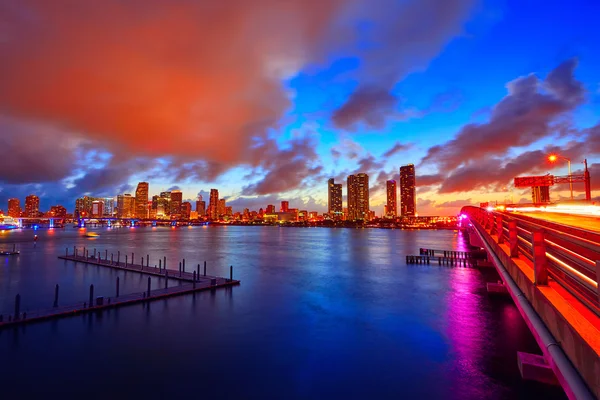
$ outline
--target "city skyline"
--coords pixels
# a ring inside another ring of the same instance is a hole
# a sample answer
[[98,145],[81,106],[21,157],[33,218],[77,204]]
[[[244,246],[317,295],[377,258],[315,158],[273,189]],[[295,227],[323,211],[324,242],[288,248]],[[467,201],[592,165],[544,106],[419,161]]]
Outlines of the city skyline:
[[[263,15],[265,32],[251,28],[236,35],[223,35],[228,27],[211,23],[215,17],[191,2],[177,12],[166,3],[152,2],[147,8],[148,18],[157,20],[151,31],[138,24],[135,8],[121,7],[111,0],[100,11],[86,4],[60,13],[60,29],[50,23],[52,11],[39,1],[1,8],[12,22],[0,47],[4,79],[0,83],[0,129],[7,167],[0,171],[0,204],[36,192],[44,210],[55,204],[70,204],[83,195],[104,198],[116,193],[134,193],[138,182],[153,182],[149,196],[180,189],[192,203],[200,193],[208,202],[209,188],[217,187],[233,208],[245,209],[286,199],[325,213],[329,195],[322,190],[322,182],[333,177],[337,183],[361,172],[371,176],[370,207],[381,211],[387,203],[386,180],[399,180],[396,166],[411,161],[420,170],[418,208],[426,215],[454,215],[462,205],[482,202],[530,199],[532,190],[512,187],[512,178],[523,175],[566,174],[566,162],[548,163],[545,155],[555,152],[573,160],[573,172],[581,171],[584,157],[589,161],[594,199],[598,197],[600,169],[598,68],[600,56],[593,50],[597,37],[583,33],[585,24],[593,23],[581,0],[566,10],[558,0],[545,2],[542,9],[531,3],[519,5],[517,13],[507,4],[458,0],[444,8],[426,2],[356,2],[355,6],[326,0],[328,12],[317,12],[308,3],[294,0],[288,4],[294,12],[266,3],[236,9],[248,21]],[[126,52],[115,51],[110,34],[89,27],[116,25],[128,40]],[[535,26],[536,35],[530,35],[531,21],[558,19],[580,21],[557,31],[551,24]],[[427,29],[418,18],[391,18],[406,13],[436,21],[436,30]],[[92,50],[73,41],[73,30],[97,44]],[[561,185],[551,190],[552,200],[569,199],[568,189]],[[161,42],[173,50],[166,65],[161,50],[147,44]],[[64,52],[63,57],[48,57],[44,50]],[[251,51],[244,41],[251,40],[262,51]],[[191,23],[191,15],[201,15],[202,23]],[[78,74],[68,74],[71,65],[78,65]],[[47,148],[61,156],[47,157]],[[218,47],[218,56],[205,51]],[[576,197],[582,198],[582,190],[576,186]],[[374,10],[389,9],[389,16]],[[270,33],[270,26],[285,27]],[[563,46],[571,38],[577,45]],[[192,49],[178,57],[180,49]],[[353,29],[371,25],[372,30]]]
[[[203,218],[215,221],[234,214],[233,207],[226,205],[227,199],[219,197],[219,190],[214,188],[210,190],[210,201],[207,209],[203,197],[200,193],[195,202],[188,200],[184,201],[183,193],[179,190],[163,192],[150,198],[149,194],[151,185],[147,182],[138,182],[134,196],[130,193],[119,194],[112,197],[98,198],[87,195],[76,199],[73,210],[73,218],[93,218],[108,217],[146,219],[189,219],[193,215],[194,219]],[[395,180],[386,180],[386,190],[387,202],[382,211],[378,212],[370,207],[369,182],[369,174],[360,173],[347,176],[347,195],[344,203],[343,184],[335,184],[335,178],[330,178],[327,182],[327,213],[310,210],[310,214],[321,214],[333,220],[369,220],[377,217],[393,219],[397,217],[397,206],[398,188]],[[415,168],[413,164],[400,167],[400,203],[403,209],[410,208],[410,213],[402,212],[401,217],[417,217],[416,206]],[[67,214],[67,209],[62,205],[52,205],[48,213],[40,212],[38,196],[28,195],[25,202],[26,206],[24,213],[20,207],[20,200],[16,198],[9,198],[6,216],[35,218],[50,214],[62,216]],[[279,213],[287,213],[291,210],[298,213],[299,208],[290,208],[290,202],[282,199]],[[274,205],[260,207],[259,213],[276,214]],[[404,174],[408,167],[410,172],[409,181]],[[411,193],[408,198],[402,193]],[[244,213],[249,212],[249,208],[244,208]],[[194,202],[195,208],[191,207]],[[408,200],[410,205],[406,206]],[[303,211],[309,213],[308,209]]]

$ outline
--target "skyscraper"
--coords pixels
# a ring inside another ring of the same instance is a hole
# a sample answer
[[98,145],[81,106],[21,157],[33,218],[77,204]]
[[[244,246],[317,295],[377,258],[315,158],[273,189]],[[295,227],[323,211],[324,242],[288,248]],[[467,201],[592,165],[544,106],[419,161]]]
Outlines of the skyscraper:
[[38,217],[39,209],[39,197],[35,195],[30,195],[26,197],[25,206],[25,213],[27,217],[32,218]]
[[349,175],[347,178],[347,210],[346,220],[352,221],[356,219],[357,200],[356,189],[356,175]]
[[347,180],[348,184],[348,214],[347,219],[352,220],[369,220],[369,182],[368,175],[364,173],[360,173],[356,175],[350,175]]
[[266,212],[268,214],[274,214],[275,212],[275,206],[273,205],[267,205]]
[[408,164],[400,167],[400,186],[401,208],[401,216],[415,216],[416,212],[416,183],[415,168],[413,164]]
[[171,192],[166,191],[168,192],[161,192],[158,200],[157,209],[157,217],[168,217],[170,214],[170,210]]
[[197,201],[196,210],[198,214],[199,218],[204,218],[206,215],[206,203],[203,199],[202,201]]
[[289,210],[289,201],[281,201],[281,207],[280,211],[283,212],[288,212]]
[[104,200],[100,199],[92,201],[92,205],[91,216],[95,218],[100,218],[103,216],[104,212]]
[[181,215],[182,219],[190,219],[191,211],[192,211],[192,207],[190,202],[183,202],[181,206]]
[[15,218],[16,218],[20,217],[21,211],[20,200],[17,198],[12,198],[8,200],[8,216]]
[[203,200],[203,199],[202,195],[198,195],[198,198],[196,202],[196,212],[198,213],[198,217],[202,219],[205,215],[205,203]]
[[219,193],[217,189],[211,189],[210,191],[209,208],[209,219],[212,220],[218,220],[218,209]]
[[343,209],[342,202],[342,184],[334,184],[334,178],[328,179],[328,214],[335,217],[336,219],[341,217]]
[[386,183],[387,194],[386,215],[387,217],[394,218],[397,216],[397,186],[395,180],[388,180]]
[[226,203],[226,199],[219,199],[218,204],[218,208],[217,212],[220,218],[225,215],[226,215],[226,207],[227,209]]
[[181,216],[181,207],[183,200],[182,196],[182,192],[179,190],[173,190],[170,194],[170,211],[171,219],[179,219]]
[[112,217],[114,213],[114,198],[105,198],[103,199],[104,203],[104,213],[103,211],[104,216]]
[[117,195],[117,217],[122,218],[130,218],[134,217],[135,213],[135,198],[130,194],[126,194],[122,195]]
[[361,173],[360,174],[348,176],[348,214],[345,219],[352,220],[350,221],[359,219],[364,220],[369,220],[369,175]]
[[140,218],[143,219],[148,218],[148,196],[149,184],[146,182],[139,182],[137,186],[135,197],[135,214],[136,218]]

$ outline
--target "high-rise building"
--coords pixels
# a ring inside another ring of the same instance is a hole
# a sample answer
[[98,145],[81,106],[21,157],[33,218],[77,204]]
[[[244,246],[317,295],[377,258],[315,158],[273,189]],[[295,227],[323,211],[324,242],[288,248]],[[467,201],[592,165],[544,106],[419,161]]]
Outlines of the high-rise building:
[[267,205],[266,212],[266,214],[274,214],[275,212],[275,206],[273,205]]
[[104,216],[111,217],[114,215],[114,198],[104,198],[104,213],[103,211]]
[[226,199],[219,199],[218,204],[217,210],[217,214],[221,217],[225,215],[226,215]]
[[395,180],[388,180],[386,183],[387,201],[385,213],[385,217],[394,218],[397,216],[397,186]]
[[8,200],[8,216],[15,218],[19,218],[21,214],[21,210],[20,201],[18,198],[12,198]]
[[192,207],[190,202],[183,202],[181,206],[181,218],[184,219],[189,220],[191,215]]
[[81,218],[90,217],[92,210],[92,202],[98,199],[89,196],[85,196],[77,199],[76,202],[74,216],[76,218]]
[[347,180],[348,186],[348,213],[347,220],[369,220],[369,184],[368,175],[364,173],[360,173],[356,175],[350,175]]
[[139,182],[137,186],[135,197],[135,214],[136,218],[144,219],[148,218],[148,198],[149,184],[146,182]]
[[52,206],[50,210],[50,215],[54,217],[66,217],[67,213],[67,211],[65,207],[60,205],[54,205],[56,206]]
[[170,211],[171,219],[177,219],[181,218],[181,207],[183,200],[182,196],[182,192],[178,190],[173,190],[170,194]]
[[202,200],[200,200],[196,202],[196,209],[199,218],[204,218],[206,215],[206,202]]
[[343,210],[342,199],[342,184],[335,184],[333,178],[328,180],[328,214],[336,219],[341,218]]
[[281,207],[280,211],[283,212],[288,212],[289,210],[289,201],[281,201]]
[[92,201],[91,217],[96,218],[100,218],[103,216],[104,212],[104,202],[102,199],[100,199]]
[[135,215],[135,198],[130,194],[117,195],[117,218],[133,218]]
[[160,218],[168,217],[170,214],[170,210],[171,192],[166,191],[168,192],[161,192],[158,199],[157,204],[157,217]]
[[209,208],[209,219],[212,220],[218,220],[218,209],[219,193],[217,189],[211,189],[210,191]]
[[25,215],[30,218],[33,218],[38,217],[39,209],[39,197],[35,195],[30,195],[26,197],[25,206]]
[[415,168],[413,164],[408,164],[400,167],[400,188],[401,210],[401,216],[416,216],[416,181]]

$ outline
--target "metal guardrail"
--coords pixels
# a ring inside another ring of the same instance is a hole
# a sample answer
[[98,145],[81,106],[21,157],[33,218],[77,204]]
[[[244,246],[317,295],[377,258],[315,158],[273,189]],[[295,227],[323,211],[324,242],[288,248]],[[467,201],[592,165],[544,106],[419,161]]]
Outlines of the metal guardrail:
[[589,231],[516,214],[491,211],[471,206],[463,207],[462,212],[477,222],[492,235],[497,235],[498,243],[507,243],[510,249],[511,257],[523,256],[533,264],[534,274],[534,284],[539,285],[547,285],[549,276],[597,315],[600,316],[600,289],[598,283],[600,279],[600,234]]

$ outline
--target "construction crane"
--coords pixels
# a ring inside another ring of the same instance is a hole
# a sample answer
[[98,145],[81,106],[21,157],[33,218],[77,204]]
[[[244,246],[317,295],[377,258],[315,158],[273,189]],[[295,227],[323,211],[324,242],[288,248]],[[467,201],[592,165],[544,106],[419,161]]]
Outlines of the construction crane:
[[549,174],[541,176],[514,177],[514,184],[515,188],[524,188],[531,187],[533,200],[534,203],[545,203],[549,202],[549,187],[556,184],[567,183],[579,183],[583,182],[585,185],[585,191],[586,201],[591,201],[591,193],[590,176],[587,163],[587,160],[584,160],[585,169],[583,174],[573,174],[565,176],[556,176]]

